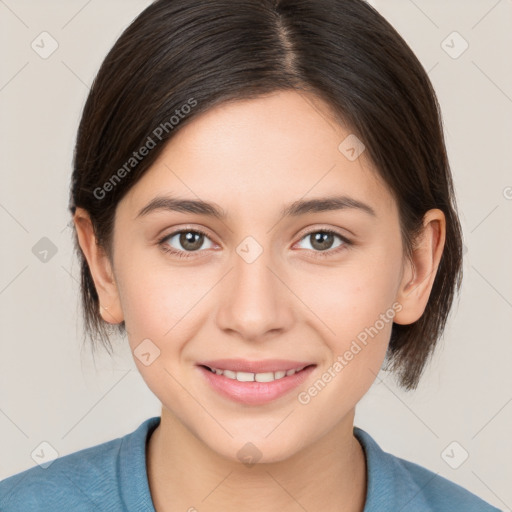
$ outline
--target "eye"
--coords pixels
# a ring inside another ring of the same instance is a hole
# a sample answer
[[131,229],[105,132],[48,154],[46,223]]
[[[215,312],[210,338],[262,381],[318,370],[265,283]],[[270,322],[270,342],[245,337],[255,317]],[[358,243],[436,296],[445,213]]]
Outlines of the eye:
[[[305,248],[312,250],[316,253],[315,256],[324,257],[336,254],[351,244],[349,240],[335,231],[328,229],[324,229],[320,230],[312,231],[303,236],[301,240],[309,240],[309,247]],[[340,240],[339,244],[333,246],[336,238]]]
[[[198,229],[182,229],[166,235],[158,241],[158,244],[163,251],[174,255],[181,258],[194,257],[193,253],[201,252],[202,249],[209,249],[214,245],[206,233]],[[327,229],[312,231],[303,236],[299,243],[305,240],[309,240],[309,245],[306,249],[311,250],[315,253],[315,257],[324,257],[331,256],[339,252],[352,244],[347,238],[333,230]],[[333,245],[336,238],[341,242],[337,245]],[[208,246],[204,247],[205,242],[209,242]]]
[[[168,252],[178,256],[179,257],[190,257],[188,253],[198,252],[202,249],[212,248],[213,244],[206,233],[197,229],[183,229],[169,234],[159,240],[158,244],[164,252]],[[210,245],[204,248],[204,243],[209,241]]]

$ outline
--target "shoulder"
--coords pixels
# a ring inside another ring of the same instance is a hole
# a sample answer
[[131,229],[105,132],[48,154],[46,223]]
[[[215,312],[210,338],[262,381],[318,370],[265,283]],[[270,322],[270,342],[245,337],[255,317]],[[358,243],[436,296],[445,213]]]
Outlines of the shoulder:
[[462,487],[435,473],[419,465],[395,456],[382,450],[371,436],[355,426],[354,434],[361,444],[366,455],[368,480],[367,503],[364,512],[373,512],[381,509],[383,503],[390,505],[390,509],[415,512],[440,512],[444,511],[457,512],[495,512],[499,510]]
[[117,491],[115,487],[115,465],[122,439],[116,439],[102,444],[81,450],[54,460],[45,469],[41,466],[36,466],[8,478],[0,482],[0,510],[88,510],[93,509],[100,503],[108,499],[113,500]]
[[2,480],[0,484],[0,510],[7,512],[23,510],[51,511],[60,510],[86,511],[95,510],[123,510],[123,482],[133,479],[133,472],[138,472],[140,484],[130,484],[145,490],[144,485],[147,481],[145,463],[145,441],[148,430],[158,422],[159,417],[148,419],[133,432],[122,437],[60,457],[50,462],[46,467],[36,466]]

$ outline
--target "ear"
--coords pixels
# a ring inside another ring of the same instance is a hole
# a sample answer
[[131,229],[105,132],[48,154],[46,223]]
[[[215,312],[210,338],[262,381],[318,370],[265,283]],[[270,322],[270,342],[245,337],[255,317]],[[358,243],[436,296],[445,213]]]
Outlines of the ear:
[[98,244],[88,212],[82,208],[77,207],[73,219],[77,233],[79,243],[87,261],[99,299],[99,311],[101,316],[106,323],[117,324],[122,322],[124,318],[121,307],[117,285],[116,285],[112,268],[111,263],[104,249]]
[[402,309],[395,315],[394,323],[406,325],[415,322],[422,316],[428,302],[434,281],[444,248],[446,232],[446,222],[444,213],[438,209],[431,209],[423,217],[423,228],[415,242],[412,254],[412,260],[405,263],[401,281],[396,300],[402,305]]

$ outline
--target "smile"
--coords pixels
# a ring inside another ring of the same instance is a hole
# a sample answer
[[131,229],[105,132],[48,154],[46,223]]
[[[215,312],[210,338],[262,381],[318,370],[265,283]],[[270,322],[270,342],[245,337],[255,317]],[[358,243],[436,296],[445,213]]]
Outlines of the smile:
[[303,370],[306,366],[304,366],[296,369],[282,370],[274,372],[253,373],[249,372],[228,370],[223,370],[214,368],[206,367],[210,371],[219,375],[223,375],[227,378],[241,382],[270,382],[281,379],[299,372]]
[[[213,365],[200,364],[196,366],[210,389],[223,398],[246,405],[263,405],[286,395],[290,395],[293,390],[305,382],[318,365],[312,364],[294,363],[294,367],[290,364],[283,364],[281,360],[280,369],[277,363],[255,363],[251,366],[267,366],[257,371],[248,371],[247,363],[241,363],[237,366],[244,366],[244,369],[236,369],[237,364],[222,364],[224,369],[217,368]],[[269,366],[274,366],[271,372]],[[284,370],[283,366],[289,368]],[[255,370],[260,368],[249,368]],[[228,369],[230,365],[232,369]]]

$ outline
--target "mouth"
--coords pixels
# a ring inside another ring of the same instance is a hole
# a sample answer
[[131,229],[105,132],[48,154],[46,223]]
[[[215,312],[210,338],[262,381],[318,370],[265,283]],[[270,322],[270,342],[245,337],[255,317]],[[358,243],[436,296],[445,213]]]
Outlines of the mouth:
[[210,362],[202,362],[196,366],[210,387],[222,396],[236,402],[248,405],[263,405],[287,394],[305,381],[318,365],[314,363],[278,360],[254,362],[243,360],[219,360]]
[[274,372],[257,372],[238,371],[227,369],[222,369],[201,365],[200,366],[217,375],[222,375],[227,378],[241,382],[262,382],[264,383],[276,381],[303,371],[303,370],[316,365],[312,364],[308,364],[300,367],[287,370],[278,370]]

